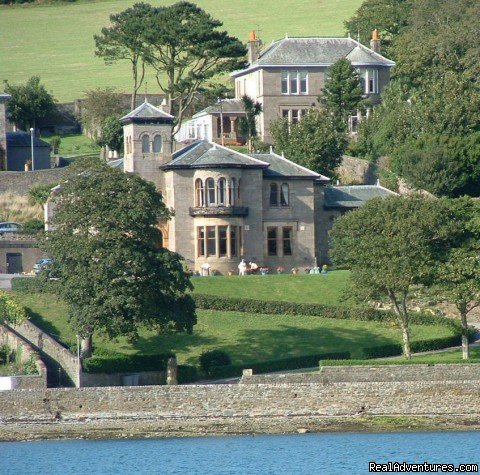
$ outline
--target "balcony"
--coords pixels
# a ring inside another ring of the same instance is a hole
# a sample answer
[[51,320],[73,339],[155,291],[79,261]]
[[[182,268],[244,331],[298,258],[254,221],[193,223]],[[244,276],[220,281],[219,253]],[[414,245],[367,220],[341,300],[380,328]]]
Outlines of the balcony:
[[194,217],[199,216],[231,216],[244,217],[248,216],[248,207],[238,206],[209,206],[207,207],[190,207],[189,212],[190,216]]

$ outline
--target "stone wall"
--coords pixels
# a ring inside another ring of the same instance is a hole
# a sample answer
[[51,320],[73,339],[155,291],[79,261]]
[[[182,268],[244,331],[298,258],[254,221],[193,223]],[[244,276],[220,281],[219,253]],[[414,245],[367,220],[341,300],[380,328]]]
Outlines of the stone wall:
[[480,415],[479,381],[410,381],[406,382],[348,382],[323,384],[318,382],[290,384],[210,385],[164,386],[58,389],[0,392],[0,418],[8,429],[8,423],[26,421],[33,423],[61,421],[68,423],[76,421],[117,421],[126,419],[159,420],[174,420],[181,421],[208,419],[214,424],[216,418],[238,419],[316,417],[387,416],[391,415],[420,416]]
[[30,188],[36,185],[57,183],[61,181],[67,172],[68,167],[63,168],[58,168],[43,170],[25,172],[5,171],[0,172],[0,194],[6,193],[8,192],[20,195],[27,195]]
[[141,386],[164,385],[166,384],[166,371],[141,371],[143,372],[129,373],[97,374],[81,372],[81,387],[97,387],[120,386]]
[[47,256],[44,252],[38,248],[36,242],[30,240],[12,239],[10,238],[0,237],[0,273],[13,273],[7,264],[7,254],[21,254],[22,272],[32,272],[35,263],[39,258]]
[[370,185],[374,185],[377,180],[377,169],[375,164],[366,160],[361,159],[344,155],[340,165],[336,170],[339,176],[340,183],[343,185],[357,184]]

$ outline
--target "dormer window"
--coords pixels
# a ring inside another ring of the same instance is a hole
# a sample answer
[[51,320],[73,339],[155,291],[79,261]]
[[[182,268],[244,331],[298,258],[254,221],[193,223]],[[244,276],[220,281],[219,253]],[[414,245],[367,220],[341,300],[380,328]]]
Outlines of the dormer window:
[[308,94],[308,71],[290,70],[283,70],[281,73],[281,90],[282,94],[289,95]]

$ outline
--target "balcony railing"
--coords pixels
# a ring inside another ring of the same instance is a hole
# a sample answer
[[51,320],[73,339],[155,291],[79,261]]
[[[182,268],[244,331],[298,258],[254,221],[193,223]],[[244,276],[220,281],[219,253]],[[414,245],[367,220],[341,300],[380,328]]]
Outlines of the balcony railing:
[[189,207],[189,213],[191,217],[200,216],[238,216],[243,217],[248,216],[248,207],[238,206],[209,206],[205,207]]

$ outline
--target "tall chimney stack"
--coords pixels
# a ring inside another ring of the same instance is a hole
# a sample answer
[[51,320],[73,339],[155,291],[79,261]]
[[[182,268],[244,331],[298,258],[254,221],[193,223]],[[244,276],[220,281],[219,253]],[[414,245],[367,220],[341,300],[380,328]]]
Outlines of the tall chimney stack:
[[370,47],[374,52],[379,53],[380,53],[380,38],[378,29],[374,29],[372,32],[372,37],[370,41]]
[[260,53],[261,43],[260,38],[259,40],[256,36],[255,31],[251,31],[249,35],[249,40],[247,44],[247,58],[248,62],[250,65],[254,63],[258,58]]

